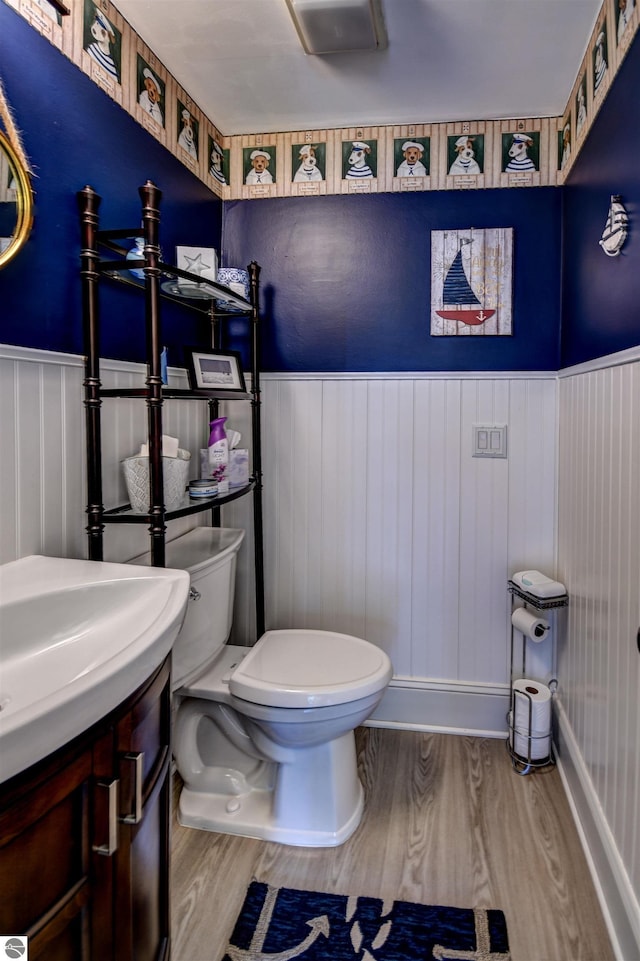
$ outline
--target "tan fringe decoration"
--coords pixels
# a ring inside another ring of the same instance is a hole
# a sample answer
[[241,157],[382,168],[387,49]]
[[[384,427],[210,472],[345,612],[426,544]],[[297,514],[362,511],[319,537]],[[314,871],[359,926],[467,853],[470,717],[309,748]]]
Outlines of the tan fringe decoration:
[[28,160],[22,142],[20,134],[16,126],[11,110],[7,101],[2,82],[0,78],[0,118],[6,131],[9,140],[23,167],[33,176],[33,171],[31,165]]

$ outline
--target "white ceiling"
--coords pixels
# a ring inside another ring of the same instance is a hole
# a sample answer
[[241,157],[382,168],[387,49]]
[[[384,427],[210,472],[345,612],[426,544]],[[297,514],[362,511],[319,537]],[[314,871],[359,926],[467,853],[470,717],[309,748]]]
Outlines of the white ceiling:
[[223,135],[376,125],[558,116],[564,112],[602,0],[381,0],[389,47],[383,51],[310,56],[303,51],[284,0],[113,0],[114,5]]

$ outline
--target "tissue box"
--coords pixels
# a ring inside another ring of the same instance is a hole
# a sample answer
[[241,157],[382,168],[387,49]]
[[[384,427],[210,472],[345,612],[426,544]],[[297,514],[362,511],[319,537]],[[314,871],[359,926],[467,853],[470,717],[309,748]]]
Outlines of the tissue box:
[[232,487],[243,486],[249,483],[249,453],[248,449],[235,448],[229,451],[229,485]]

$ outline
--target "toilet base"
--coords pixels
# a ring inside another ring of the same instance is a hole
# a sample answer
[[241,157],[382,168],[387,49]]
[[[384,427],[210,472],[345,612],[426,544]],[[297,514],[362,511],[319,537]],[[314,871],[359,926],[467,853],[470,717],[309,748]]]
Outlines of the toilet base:
[[363,808],[362,787],[360,802],[347,822],[337,831],[315,831],[308,829],[291,829],[273,823],[271,792],[253,792],[241,800],[240,808],[236,811],[228,811],[230,797],[221,795],[204,795],[185,788],[181,793],[177,820],[183,826],[203,830],[241,836],[296,846],[321,847],[334,847],[343,844],[356,830],[361,820]]
[[240,794],[201,792],[185,786],[180,795],[178,810],[178,823],[187,827],[272,841],[295,846],[332,847],[342,845],[354,832],[361,821],[364,805],[364,792],[357,775],[354,734],[350,732],[334,741],[300,751],[295,761],[278,765],[274,788],[256,787]]

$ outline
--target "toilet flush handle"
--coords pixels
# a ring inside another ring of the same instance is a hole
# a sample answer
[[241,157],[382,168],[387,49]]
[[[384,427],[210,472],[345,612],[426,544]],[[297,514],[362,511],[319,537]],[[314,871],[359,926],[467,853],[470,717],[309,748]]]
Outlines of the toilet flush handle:
[[189,591],[189,599],[192,600],[196,601],[200,599],[201,598],[201,594],[198,590],[193,587],[191,587]]

